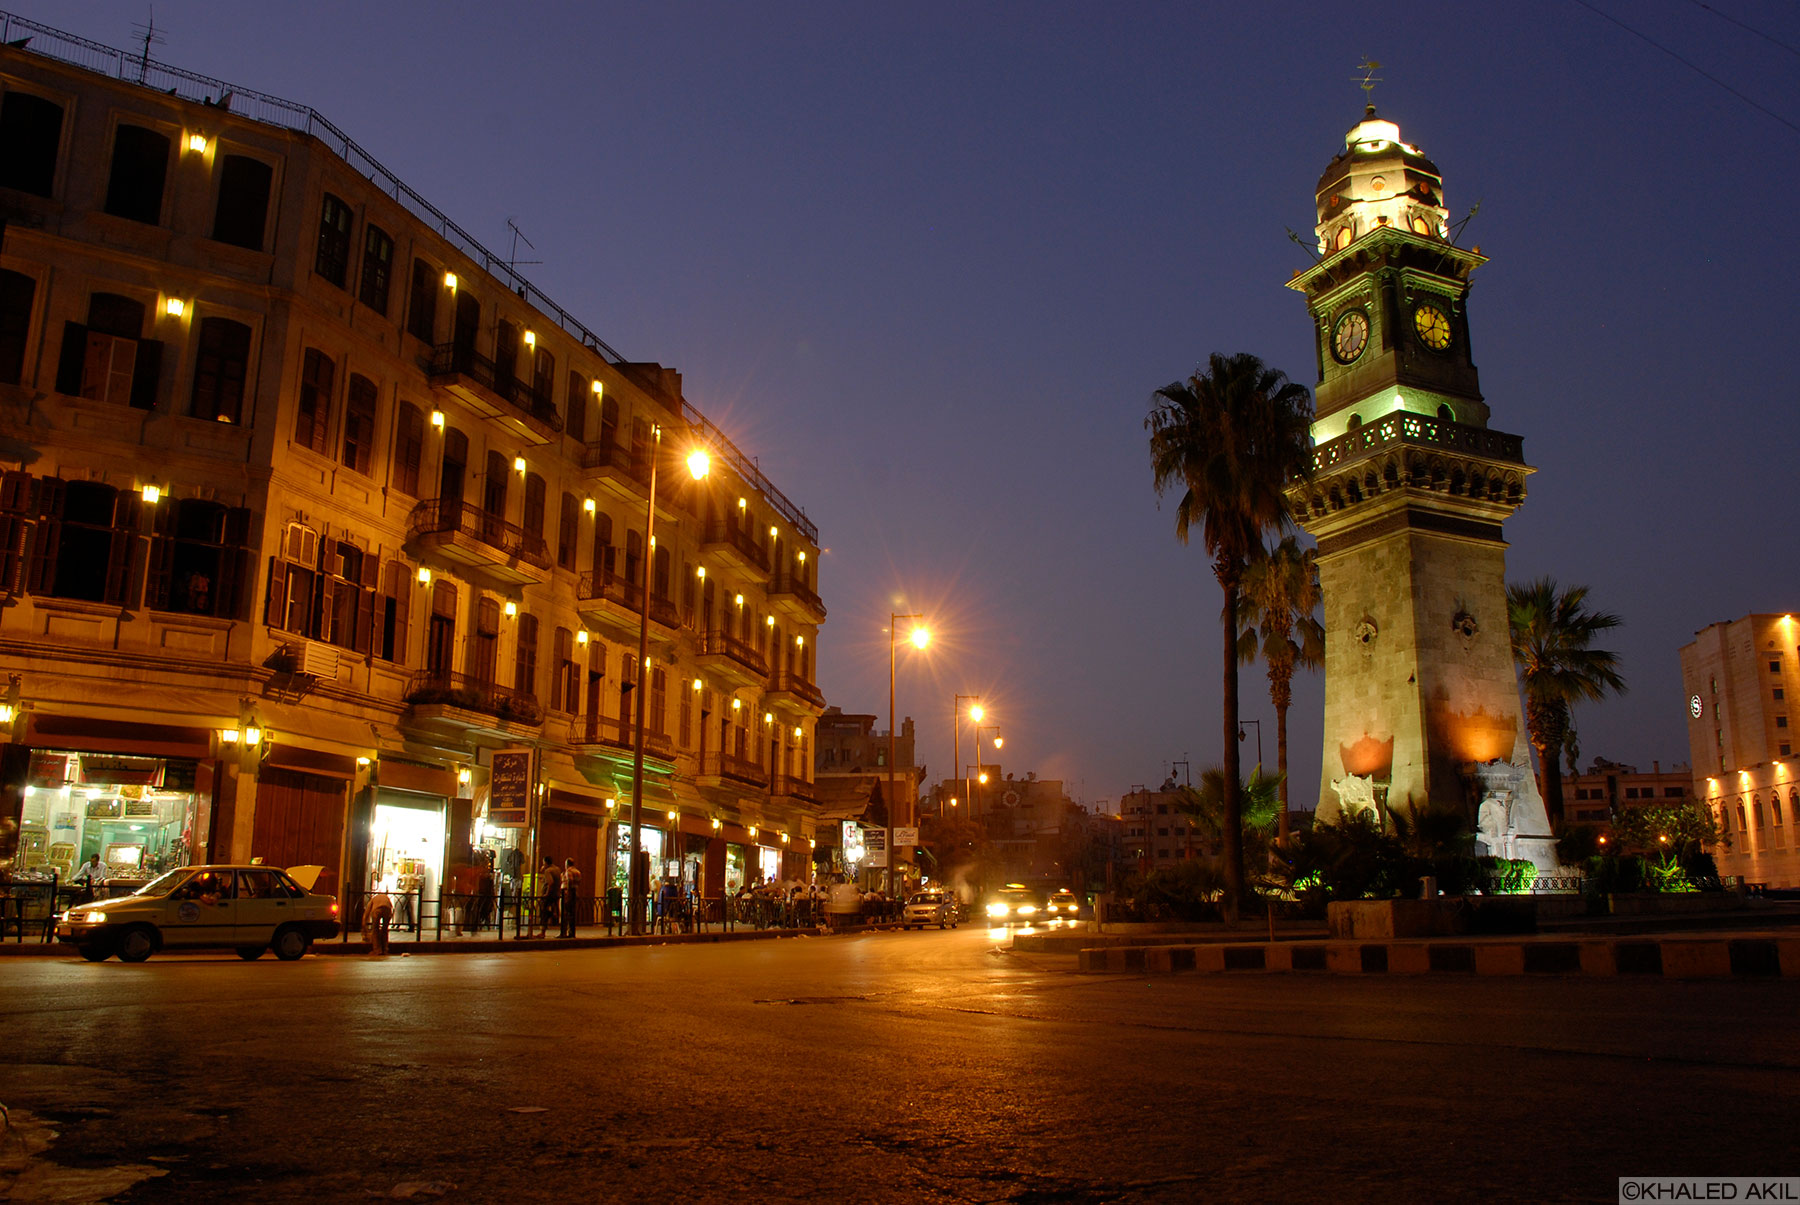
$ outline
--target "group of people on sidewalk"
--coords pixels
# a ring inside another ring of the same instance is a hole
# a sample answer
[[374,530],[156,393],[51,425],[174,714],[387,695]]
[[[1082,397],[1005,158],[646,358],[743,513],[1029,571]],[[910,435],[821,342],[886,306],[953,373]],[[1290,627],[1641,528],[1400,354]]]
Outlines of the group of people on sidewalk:
[[537,937],[548,937],[548,927],[553,918],[558,922],[558,938],[574,938],[579,906],[582,874],[572,858],[566,859],[560,869],[552,857],[545,855],[538,877]]
[[[523,936],[547,937],[550,924],[558,924],[558,938],[574,938],[578,915],[582,874],[571,857],[559,867],[552,857],[545,856],[538,880],[535,934],[529,924]],[[468,901],[458,916],[455,935],[477,934],[488,924],[494,912],[497,893],[492,859],[485,859],[474,866],[457,868],[466,875],[454,881],[460,895]],[[366,898],[361,918],[361,931],[372,955],[386,955],[396,908],[393,899],[379,882]]]

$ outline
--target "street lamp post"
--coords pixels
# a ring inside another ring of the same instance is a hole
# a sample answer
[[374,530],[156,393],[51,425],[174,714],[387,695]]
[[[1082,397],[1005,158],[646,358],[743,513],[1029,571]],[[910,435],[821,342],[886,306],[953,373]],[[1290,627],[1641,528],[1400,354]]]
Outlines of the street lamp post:
[[896,624],[902,617],[916,622],[909,638],[916,648],[923,649],[929,641],[929,631],[916,623],[924,617],[917,613],[890,613],[889,629],[890,641],[890,684],[888,737],[886,817],[886,847],[887,893],[891,900],[894,893],[896,850],[894,846],[894,816],[897,805],[895,778],[896,739],[895,732],[896,654]]
[[[979,722],[984,713],[980,703],[980,696],[957,694],[953,696],[953,761],[952,765],[953,777],[955,768],[960,765],[960,728],[961,704],[965,699],[972,702],[969,712],[973,721]],[[965,788],[964,797],[969,799],[969,782],[965,776]]]
[[1240,720],[1238,739],[1240,743],[1247,741],[1247,734],[1244,730],[1245,727],[1254,726],[1257,731],[1258,753],[1258,767],[1261,767],[1263,760],[1263,749],[1260,724],[1260,720]]
[[[642,935],[642,914],[646,881],[640,880],[639,863],[642,854],[641,835],[644,765],[644,733],[648,679],[648,639],[651,583],[653,579],[655,558],[654,525],[658,465],[662,428],[658,423],[652,427],[652,441],[645,524],[645,549],[640,582],[640,635],[636,665],[634,753],[633,757],[630,859],[628,870],[629,932],[634,935]],[[696,481],[707,475],[710,460],[704,451],[697,449],[687,458],[687,467]]]
[[993,744],[996,749],[1003,747],[1004,739],[998,735],[1000,725],[977,725],[975,728],[974,755],[976,759],[974,766],[979,784],[986,785],[988,776],[983,768],[980,752],[980,736],[983,731],[994,732]]

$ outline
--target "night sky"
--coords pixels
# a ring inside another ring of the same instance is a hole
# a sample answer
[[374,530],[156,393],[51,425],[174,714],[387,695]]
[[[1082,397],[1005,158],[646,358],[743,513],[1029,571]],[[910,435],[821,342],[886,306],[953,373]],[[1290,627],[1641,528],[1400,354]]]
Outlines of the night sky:
[[[1577,712],[1583,754],[1649,766],[1688,761],[1676,649],[1707,623],[1798,606],[1794,282],[1800,278],[1800,8],[1770,0],[1518,0],[1505,4],[988,4],[210,3],[156,0],[160,60],[314,106],[489,247],[505,253],[511,216],[536,246],[527,275],[625,355],[680,368],[687,393],[818,523],[824,545],[819,683],[832,704],[886,716],[888,611],[926,611],[939,638],[927,653],[900,652],[899,712],[916,717],[932,779],[954,774],[948,723],[953,693],[981,693],[1007,738],[1006,769],[1060,778],[1090,805],[1163,777],[1173,759],[1218,760],[1220,598],[1201,549],[1180,547],[1152,491],[1143,423],[1152,393],[1216,351],[1251,351],[1310,387],[1317,377],[1303,300],[1283,285],[1308,256],[1284,231],[1311,236],[1316,180],[1362,112],[1354,66],[1369,55],[1383,63],[1375,104],[1442,169],[1453,221],[1482,204],[1460,241],[1489,255],[1470,300],[1473,347],[1495,427],[1523,435],[1533,475],[1527,504],[1508,525],[1510,575],[1589,583],[1592,605],[1618,612],[1628,697]],[[126,45],[149,6],[125,0],[8,0],[12,11],[111,45]],[[1292,718],[1294,805],[1309,808],[1318,778],[1322,682],[1299,681]],[[1273,715],[1260,665],[1244,670],[1244,715],[1261,719],[1272,764]],[[1596,7],[1685,57],[1692,68],[1596,13]]]

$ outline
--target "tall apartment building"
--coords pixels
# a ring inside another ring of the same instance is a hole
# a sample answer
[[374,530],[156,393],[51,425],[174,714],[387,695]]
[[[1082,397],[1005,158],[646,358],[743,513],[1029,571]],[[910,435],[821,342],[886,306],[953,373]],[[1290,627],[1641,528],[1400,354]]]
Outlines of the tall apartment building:
[[1796,814],[1800,812],[1800,759],[1794,755],[1793,701],[1800,696],[1800,625],[1792,614],[1752,614],[1730,622],[1715,623],[1696,633],[1695,640],[1680,650],[1695,796],[1706,801],[1731,843],[1714,850],[1720,873],[1774,886],[1800,886],[1800,842],[1792,835]]
[[[0,747],[0,864],[64,871],[98,851],[120,876],[204,859],[323,865],[326,889],[434,881],[485,846],[508,868],[534,853],[575,858],[591,885],[624,880],[637,690],[647,689],[645,831],[655,873],[677,872],[712,895],[751,873],[806,876],[815,814],[809,742],[824,700],[812,682],[824,606],[817,591],[818,532],[811,520],[683,396],[678,372],[624,359],[312,110],[7,17],[0,56],[0,676],[9,674],[10,743]],[[710,473],[696,481],[685,461],[696,448],[710,453]],[[647,587],[649,658],[640,670],[637,649]],[[654,473],[655,536],[644,536]]]

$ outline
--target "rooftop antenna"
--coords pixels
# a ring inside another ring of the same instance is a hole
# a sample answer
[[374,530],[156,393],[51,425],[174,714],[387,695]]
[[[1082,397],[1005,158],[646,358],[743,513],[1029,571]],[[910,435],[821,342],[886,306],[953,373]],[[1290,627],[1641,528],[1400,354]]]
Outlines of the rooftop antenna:
[[140,66],[139,83],[142,84],[146,81],[151,45],[164,45],[165,39],[155,31],[154,18],[154,10],[152,5],[149,10],[149,21],[145,24],[133,24],[133,33],[142,40],[143,47],[140,58]]
[[1287,237],[1296,244],[1300,246],[1311,256],[1315,263],[1322,262],[1322,257],[1318,251],[1314,242],[1304,239],[1290,228],[1286,228]]
[[1451,228],[1449,241],[1452,245],[1456,244],[1463,230],[1478,213],[1481,207],[1482,202],[1478,200],[1472,207],[1468,214]]
[[1382,64],[1365,55],[1365,60],[1357,66],[1357,70],[1361,73],[1359,87],[1365,92],[1365,105],[1373,111],[1372,94],[1374,86],[1382,81],[1381,77],[1375,76],[1375,72],[1381,69]]
[[522,261],[517,259],[517,247],[522,240],[528,248],[535,250],[535,247],[519,228],[514,217],[508,217],[505,222],[512,235],[512,245],[507,267],[511,270],[522,264],[527,265],[539,265],[544,261]]

